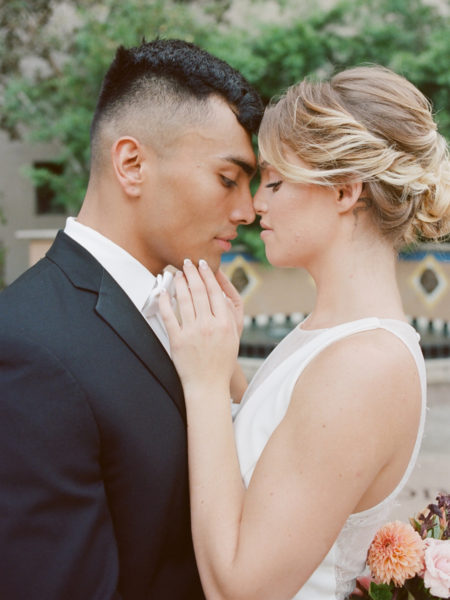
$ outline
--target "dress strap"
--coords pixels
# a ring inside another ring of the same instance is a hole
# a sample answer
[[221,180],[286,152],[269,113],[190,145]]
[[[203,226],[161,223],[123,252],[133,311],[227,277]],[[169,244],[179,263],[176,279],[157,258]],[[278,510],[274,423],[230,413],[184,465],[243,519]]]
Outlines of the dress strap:
[[[321,352],[330,345],[352,335],[360,332],[374,330],[383,327],[379,318],[371,317],[349,322],[327,329],[321,330],[320,333],[298,351],[301,352],[303,360],[298,361],[297,352],[294,352],[284,364],[284,368],[289,371],[293,375],[290,388],[287,390],[290,398],[298,378],[303,371],[314,359]],[[297,368],[294,366],[297,362]]]

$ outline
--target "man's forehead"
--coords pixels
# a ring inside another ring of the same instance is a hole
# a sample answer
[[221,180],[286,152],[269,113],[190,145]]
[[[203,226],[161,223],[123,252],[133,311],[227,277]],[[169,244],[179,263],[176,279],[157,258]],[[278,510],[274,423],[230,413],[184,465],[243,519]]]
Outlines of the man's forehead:
[[[241,168],[244,172],[250,176],[254,175],[257,169],[257,161],[251,143],[250,137],[240,140],[232,141],[224,135],[219,135],[217,131],[204,127],[189,126],[178,134],[175,144],[181,149],[182,145],[186,147],[190,145],[197,147],[192,149],[193,153],[197,151],[208,153],[206,154],[212,158],[216,158],[225,162],[231,163]],[[184,151],[188,151],[185,147]]]

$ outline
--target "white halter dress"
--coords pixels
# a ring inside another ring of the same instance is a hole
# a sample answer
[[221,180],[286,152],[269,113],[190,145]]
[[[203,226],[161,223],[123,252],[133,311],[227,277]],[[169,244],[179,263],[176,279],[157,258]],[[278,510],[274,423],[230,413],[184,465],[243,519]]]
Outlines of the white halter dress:
[[235,437],[241,472],[245,485],[248,486],[256,464],[267,442],[287,411],[293,389],[299,376],[312,359],[332,343],[356,333],[380,328],[388,331],[399,338],[410,351],[416,363],[422,390],[422,407],[416,442],[408,465],[401,480],[393,491],[380,503],[367,510],[350,515],[329,552],[293,600],[343,600],[353,591],[356,577],[363,573],[368,548],[378,528],[389,519],[389,513],[412,471],[418,454],[424,427],[426,406],[426,376],[424,359],[419,344],[419,336],[413,327],[402,321],[390,319],[366,318],[326,329],[314,330],[303,330],[299,325],[285,337],[257,371],[246,392],[234,420]]

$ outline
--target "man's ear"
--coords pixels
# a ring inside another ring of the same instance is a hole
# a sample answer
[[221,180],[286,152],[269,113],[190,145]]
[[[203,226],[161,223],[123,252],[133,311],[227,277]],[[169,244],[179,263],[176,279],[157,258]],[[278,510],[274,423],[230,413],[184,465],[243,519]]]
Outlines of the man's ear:
[[137,197],[140,195],[141,185],[143,181],[143,167],[144,153],[141,144],[134,137],[121,137],[115,141],[111,149],[111,157],[114,170],[118,181],[126,195],[132,197]]
[[337,209],[339,213],[343,214],[352,210],[355,208],[360,198],[363,189],[363,185],[361,181],[357,181],[341,185],[336,188],[337,196],[335,201],[337,206]]

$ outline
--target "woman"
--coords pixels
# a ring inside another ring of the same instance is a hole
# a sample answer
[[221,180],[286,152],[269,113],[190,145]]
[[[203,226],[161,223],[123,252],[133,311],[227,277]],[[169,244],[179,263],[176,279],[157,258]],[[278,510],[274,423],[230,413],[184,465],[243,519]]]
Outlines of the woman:
[[206,595],[209,599],[345,599],[354,588],[355,578],[363,572],[367,550],[374,533],[383,522],[414,465],[424,425],[426,383],[424,364],[416,333],[405,318],[395,277],[396,248],[418,234],[437,238],[449,232],[450,172],[446,142],[437,132],[428,102],[410,82],[382,67],[363,67],[344,71],[325,83],[305,81],[288,89],[285,95],[265,112],[259,135],[261,183],[254,200],[268,259],[275,266],[306,268],[316,282],[317,298],[310,316],[286,337],[264,363],[247,390],[233,426],[229,414],[230,385],[239,343],[239,301],[228,285],[227,300],[208,266],[202,260],[198,270],[188,260],[176,283],[182,325],[178,324],[166,295],[161,298],[161,311],[170,336],[172,354],[184,387],[187,409],[192,522],[195,550]]

